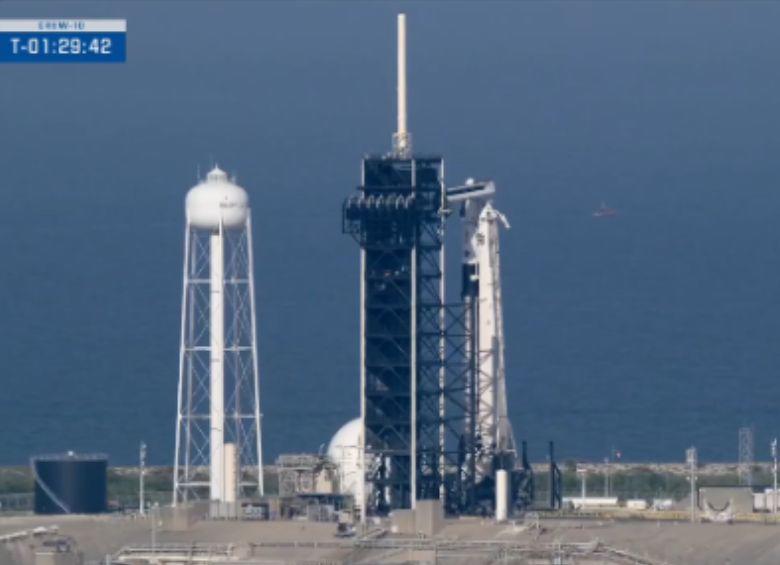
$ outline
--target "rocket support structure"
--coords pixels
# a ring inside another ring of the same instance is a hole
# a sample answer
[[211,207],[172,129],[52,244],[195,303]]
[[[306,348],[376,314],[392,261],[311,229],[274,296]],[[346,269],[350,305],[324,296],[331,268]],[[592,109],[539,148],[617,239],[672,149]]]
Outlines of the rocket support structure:
[[[465,407],[462,465],[461,473],[464,493],[463,506],[468,510],[474,510],[480,499],[489,500],[489,490],[496,487],[496,471],[509,471],[517,488],[513,488],[513,498],[519,490],[534,489],[525,451],[522,458],[523,469],[514,472],[518,454],[512,426],[508,416],[506,385],[505,344],[499,239],[499,229],[511,227],[506,217],[493,206],[492,199],[495,193],[494,182],[475,182],[470,179],[464,186],[449,188],[447,192],[448,206],[460,206],[463,230],[462,297],[464,308],[465,343],[464,352],[469,367],[465,387]],[[533,492],[519,495],[526,501],[533,498]]]
[[[493,182],[467,184],[446,190],[442,157],[414,154],[407,122],[406,17],[398,14],[398,76],[397,129],[392,138],[392,152],[364,157],[357,192],[345,200],[342,212],[343,230],[360,245],[360,356],[361,413],[359,505],[363,522],[368,514],[383,514],[396,509],[414,508],[419,499],[440,499],[449,512],[478,511],[478,506],[495,503],[496,470],[509,472],[511,503],[518,501],[516,485],[527,484],[531,469],[524,455],[522,473],[515,470],[516,446],[507,411],[503,308],[500,277],[499,228],[510,227],[505,217],[492,206]],[[445,302],[445,227],[452,210],[459,206],[463,214],[464,246],[462,302],[451,304]]]

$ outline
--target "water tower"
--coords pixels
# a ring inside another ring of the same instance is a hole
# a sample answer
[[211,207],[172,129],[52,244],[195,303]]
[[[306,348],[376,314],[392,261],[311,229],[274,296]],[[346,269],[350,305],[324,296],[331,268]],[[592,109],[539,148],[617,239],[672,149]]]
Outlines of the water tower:
[[247,193],[216,166],[204,180],[190,190],[186,197],[186,221],[184,255],[180,360],[173,505],[195,500],[211,500],[212,514],[226,516],[235,513],[237,500],[263,494],[261,429],[250,207]]

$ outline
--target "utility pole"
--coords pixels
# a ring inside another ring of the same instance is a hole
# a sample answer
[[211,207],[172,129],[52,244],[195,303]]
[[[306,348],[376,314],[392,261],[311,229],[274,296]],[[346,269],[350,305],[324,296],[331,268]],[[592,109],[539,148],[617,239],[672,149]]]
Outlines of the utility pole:
[[739,460],[738,469],[740,484],[748,486],[752,486],[753,483],[752,470],[754,463],[754,430],[752,426],[746,426],[739,429],[738,438],[738,456]]
[[773,514],[776,515],[778,508],[777,500],[778,478],[778,442],[777,438],[774,438],[771,443],[771,453],[773,460]]
[[609,492],[610,470],[610,458],[606,456],[604,460],[605,466],[604,492],[604,497],[609,497]]
[[146,445],[143,441],[140,443],[139,456],[139,513],[141,516],[145,516],[145,476],[146,454]]
[[690,479],[690,487],[691,489],[690,494],[691,498],[690,507],[690,519],[692,523],[696,523],[696,479],[697,457],[697,451],[695,447],[692,447],[686,450],[686,460],[689,465]]

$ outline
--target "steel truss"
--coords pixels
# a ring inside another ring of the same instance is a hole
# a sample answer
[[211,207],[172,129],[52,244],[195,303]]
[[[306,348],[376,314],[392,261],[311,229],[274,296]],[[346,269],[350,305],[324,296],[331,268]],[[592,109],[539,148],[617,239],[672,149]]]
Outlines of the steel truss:
[[411,508],[416,500],[442,497],[445,489],[443,477],[447,468],[445,407],[447,394],[445,365],[446,347],[443,264],[445,208],[442,159],[437,158],[366,157],[362,167],[362,181],[357,193],[344,201],[343,230],[354,237],[361,247],[361,410],[365,433],[364,442],[365,480],[371,491],[365,494],[370,511],[381,513],[397,508]]
[[447,304],[446,311],[446,373],[447,377],[445,398],[446,402],[445,416],[443,422],[446,432],[444,442],[448,468],[446,510],[451,513],[458,513],[475,507],[476,461],[474,455],[476,448],[475,430],[477,398],[474,392],[475,358],[471,354],[474,339],[473,310],[465,303]]
[[511,424],[509,420],[506,395],[505,342],[503,323],[503,305],[500,276],[499,226],[509,227],[506,218],[492,206],[495,183],[469,180],[465,185],[446,189],[448,204],[460,210],[463,245],[461,296],[462,301],[463,353],[465,370],[463,399],[465,404],[459,468],[461,495],[458,509],[464,513],[488,513],[495,500],[495,471],[501,469],[512,472],[512,504],[525,509],[533,498],[533,477],[525,453],[517,469],[518,456]]
[[[187,225],[185,232],[185,245],[180,358],[173,503],[209,498],[210,438],[210,317],[210,230],[203,230]],[[225,441],[236,445],[239,472],[238,483],[240,497],[250,497],[263,493],[261,425],[256,337],[251,221],[249,217],[242,229],[222,231],[224,246],[224,357]]]
[[[363,160],[361,187],[343,203],[343,231],[352,235],[361,246],[361,411],[364,432],[361,446],[367,491],[362,492],[369,513],[384,513],[393,509],[413,507],[415,499],[443,499],[448,512],[481,512],[492,506],[495,468],[512,471],[512,502],[526,508],[533,499],[533,477],[524,452],[522,469],[515,470],[517,452],[506,405],[503,325],[498,242],[498,222],[507,223],[486,198],[494,192],[492,183],[473,184],[444,191],[442,159],[397,156],[369,157]],[[446,304],[444,300],[445,222],[453,203],[471,207],[466,229],[468,252],[464,261],[462,303]]]

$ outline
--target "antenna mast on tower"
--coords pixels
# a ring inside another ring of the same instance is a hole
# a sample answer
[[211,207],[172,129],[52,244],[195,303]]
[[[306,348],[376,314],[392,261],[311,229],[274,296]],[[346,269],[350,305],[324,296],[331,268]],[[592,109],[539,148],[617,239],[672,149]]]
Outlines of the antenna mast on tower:
[[408,130],[407,125],[407,82],[406,39],[406,15],[402,13],[397,16],[397,129],[393,136],[393,153],[396,158],[409,158],[412,151],[412,143],[411,134]]

